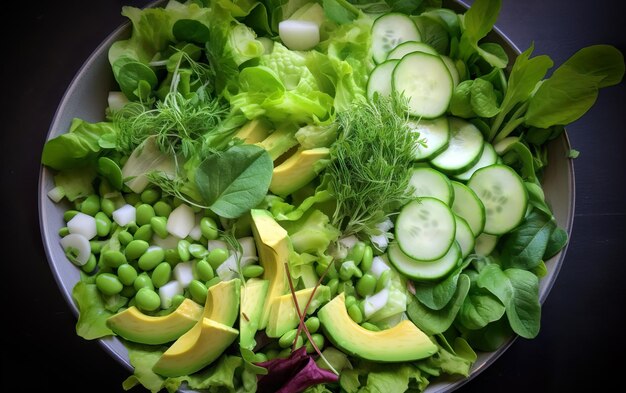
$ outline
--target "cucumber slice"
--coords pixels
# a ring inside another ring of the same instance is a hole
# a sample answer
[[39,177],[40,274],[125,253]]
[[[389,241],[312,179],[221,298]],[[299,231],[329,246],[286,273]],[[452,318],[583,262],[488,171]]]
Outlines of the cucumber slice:
[[373,23],[372,28],[372,52],[373,58],[376,63],[382,63],[387,57],[388,53],[401,43],[409,41],[421,41],[421,36],[419,30],[411,18],[406,15],[399,13],[389,13],[378,17]]
[[404,206],[398,215],[395,227],[395,237],[399,246],[403,252],[412,258],[424,261],[432,261],[443,257],[448,251],[455,239],[456,225],[453,213],[447,205],[438,199],[430,197],[425,197],[418,200],[413,201]]
[[428,120],[422,119],[418,121],[412,120],[409,121],[409,125],[410,129],[420,133],[420,139],[424,139],[426,146],[419,144],[414,153],[416,162],[417,161],[425,160],[443,151],[448,145],[450,138],[449,124],[446,117],[442,117],[432,120]]
[[375,93],[387,97],[391,95],[392,91],[392,73],[399,60],[388,60],[376,66],[370,74],[367,85],[367,93],[368,99],[372,100]]
[[404,56],[399,62],[394,70],[392,81],[394,91],[405,95],[408,100],[408,111],[411,115],[428,119],[436,118],[444,114],[448,108],[454,87],[451,75],[442,59],[438,56],[420,52],[414,52]]
[[433,197],[440,200],[450,207],[454,194],[452,186],[449,179],[442,173],[434,169],[426,167],[416,167],[411,170],[411,177],[409,181],[409,186],[413,188],[413,196],[420,198],[423,197]]
[[491,254],[491,252],[495,249],[498,240],[498,236],[492,235],[485,233],[481,233],[477,238],[476,236],[475,242],[474,251],[477,255],[486,257]]
[[433,55],[438,55],[437,51],[429,45],[421,42],[413,41],[408,41],[398,45],[387,55],[387,60],[400,59],[406,55],[410,53],[416,52],[420,52],[427,53]]
[[464,120],[454,117],[449,117],[449,124],[451,137],[447,148],[439,154],[431,159],[431,164],[436,168],[448,174],[452,175],[464,172],[477,163],[482,153],[484,142],[483,136],[476,126]]
[[454,192],[454,200],[451,208],[455,214],[466,220],[474,236],[478,236],[483,230],[486,219],[485,208],[482,202],[473,190],[464,184],[455,181],[451,181]]
[[494,235],[501,235],[510,231],[519,225],[525,216],[528,203],[528,195],[522,179],[510,166],[496,164],[476,170],[466,185],[473,190],[485,207],[486,219],[484,232]]
[[450,273],[457,265],[461,257],[461,249],[458,243],[454,242],[445,255],[441,258],[434,261],[421,261],[410,257],[403,252],[397,243],[392,243],[388,250],[389,261],[394,265],[399,272],[417,281],[428,281],[440,279]]
[[459,245],[461,249],[462,259],[469,255],[471,251],[475,249],[475,237],[469,225],[466,220],[455,214],[456,226],[456,230],[455,239]]
[[477,170],[484,167],[491,165],[496,164],[498,159],[498,155],[493,147],[490,143],[486,142],[484,144],[483,150],[479,159],[476,164],[466,171],[461,173],[453,176],[458,180],[465,181],[469,180],[473,173]]
[[460,82],[460,76],[457,68],[454,62],[450,57],[443,55],[441,55],[441,57],[448,69],[450,73],[453,80],[453,84],[455,88]]

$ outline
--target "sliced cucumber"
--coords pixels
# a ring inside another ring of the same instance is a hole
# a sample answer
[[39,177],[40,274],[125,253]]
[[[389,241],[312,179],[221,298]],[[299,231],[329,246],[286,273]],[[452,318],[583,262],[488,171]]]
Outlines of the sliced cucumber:
[[458,243],[454,242],[445,255],[441,258],[434,261],[423,261],[414,259],[403,253],[401,249],[397,243],[392,243],[388,250],[389,259],[399,272],[415,280],[422,281],[427,281],[436,280],[444,277],[452,271],[457,265],[461,257],[461,249]]
[[452,211],[466,221],[470,227],[474,236],[478,236],[482,232],[485,225],[486,218],[485,215],[485,208],[482,202],[473,190],[467,186],[456,181],[451,181],[454,192],[454,200],[452,206]]
[[466,220],[455,214],[456,226],[456,230],[455,239],[459,245],[461,249],[462,258],[465,258],[475,247],[475,237],[469,225]]
[[433,197],[440,200],[450,207],[454,194],[452,186],[449,179],[442,173],[434,169],[426,167],[417,167],[412,169],[411,170],[411,177],[409,181],[409,186],[413,188],[413,196],[421,198],[422,197]]
[[419,144],[415,150],[415,160],[425,160],[443,151],[448,145],[450,138],[449,124],[446,117],[439,117],[439,118],[431,120],[422,119],[418,121],[414,120],[409,120],[409,127],[412,130],[420,133],[420,139],[424,139],[426,146]]
[[372,28],[372,52],[373,58],[376,63],[382,63],[387,57],[388,53],[401,43],[409,41],[421,41],[421,36],[419,30],[411,18],[404,14],[398,13],[389,13],[378,17],[373,23]]
[[498,159],[498,156],[493,146],[490,143],[486,142],[484,144],[483,150],[479,159],[476,164],[466,171],[456,175],[454,175],[455,178],[462,181],[467,181],[472,175],[475,171],[481,168],[491,165],[496,164]]
[[486,256],[490,255],[495,248],[498,240],[498,236],[492,235],[485,233],[481,233],[475,240],[474,252],[480,256]]
[[408,110],[411,115],[428,119],[436,118],[444,114],[448,108],[454,87],[451,75],[442,59],[438,56],[420,52],[413,52],[403,57],[394,69],[392,81],[394,91],[403,94],[408,100]]
[[484,142],[483,134],[472,124],[464,120],[454,117],[450,117],[449,120],[450,133],[451,137],[447,148],[430,160],[434,167],[451,175],[464,172],[472,167],[479,159],[482,153]]
[[412,258],[424,261],[431,261],[443,257],[448,251],[455,239],[456,225],[453,213],[447,205],[438,199],[430,197],[426,197],[410,202],[402,208],[397,218],[395,228],[395,237],[402,251]]
[[501,235],[506,233],[518,226],[525,216],[528,202],[528,195],[522,179],[510,166],[496,164],[479,169],[472,175],[467,184],[481,200],[485,208],[486,218],[484,232],[494,235]]
[[437,51],[429,45],[425,43],[414,41],[408,41],[398,45],[387,55],[387,60],[400,59],[406,55],[410,53],[416,52],[420,52],[427,53],[433,55],[438,55]]
[[450,73],[453,80],[453,84],[455,88],[460,82],[460,78],[458,70],[454,62],[450,57],[443,55],[441,55],[441,57],[448,69]]
[[388,60],[376,66],[370,74],[367,85],[367,95],[370,100],[372,100],[375,93],[387,97],[391,95],[392,91],[392,74],[395,67],[399,61],[397,60]]

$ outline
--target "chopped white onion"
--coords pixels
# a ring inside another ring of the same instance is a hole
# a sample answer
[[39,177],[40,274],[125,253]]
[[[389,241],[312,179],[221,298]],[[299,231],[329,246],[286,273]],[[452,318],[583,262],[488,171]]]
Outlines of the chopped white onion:
[[64,188],[61,186],[57,186],[48,191],[47,195],[53,202],[57,203],[61,201],[64,198],[65,194]]
[[67,235],[60,240],[60,243],[64,251],[68,252],[68,249],[73,249],[75,252],[75,257],[72,262],[79,266],[82,266],[86,264],[89,258],[91,253],[91,249],[90,244],[87,238],[82,235],[77,233]]
[[176,280],[172,280],[159,288],[159,296],[161,300],[161,308],[166,309],[171,306],[173,297],[177,295],[183,295],[184,290],[180,283]]
[[351,236],[344,237],[338,240],[338,243],[344,247],[349,250],[350,249],[358,242],[358,238],[354,235],[349,235]]
[[[237,253],[231,253],[227,259],[216,269],[216,272],[222,281],[227,281],[237,277],[239,273],[239,268],[237,265]],[[241,268],[252,264],[258,261],[258,257],[245,257],[245,256],[241,258],[240,265]]]
[[161,238],[161,237],[155,234],[153,234],[151,244],[158,246],[164,249],[171,249],[176,248],[180,239],[172,235],[169,235],[165,238]]
[[209,240],[208,242],[207,249],[209,252],[217,248],[229,250],[228,244],[225,241],[219,240]]
[[201,219],[204,216],[200,213],[195,214],[195,220],[194,225],[190,232],[188,236],[194,240],[199,241],[202,235],[200,223]]
[[135,207],[129,204],[126,204],[116,210],[112,214],[112,218],[118,225],[123,227],[136,220],[136,211]]
[[72,219],[67,222],[67,227],[70,234],[79,234],[83,236],[89,241],[97,235],[96,221],[95,218],[89,215],[79,212]]
[[319,27],[315,22],[300,20],[285,20],[280,22],[278,27],[281,40],[286,47],[292,50],[301,50],[301,51],[313,49],[320,41],[320,31]]
[[377,278],[379,278],[382,273],[387,270],[390,270],[390,268],[380,256],[377,256],[373,258],[372,265],[369,272]]
[[385,219],[385,220],[377,224],[376,227],[378,229],[382,232],[384,233],[387,232],[394,227],[394,225],[392,221],[388,218]]
[[389,296],[389,290],[386,288],[371,296],[367,296],[364,301],[364,314],[365,318],[368,318],[378,311],[382,309],[386,304],[388,300]]
[[242,249],[242,255],[244,258],[247,257],[256,257],[257,255],[256,245],[253,237],[243,237],[238,239],[238,241]]
[[192,261],[184,262],[179,263],[174,267],[173,272],[174,277],[179,284],[184,288],[186,288],[194,278],[193,273]]
[[371,243],[375,245],[379,250],[383,251],[388,247],[389,241],[386,235],[383,233],[384,234],[376,235],[371,235],[370,238]]
[[169,233],[181,239],[187,237],[195,224],[195,216],[191,207],[183,203],[174,209],[170,214],[167,220],[166,228]]

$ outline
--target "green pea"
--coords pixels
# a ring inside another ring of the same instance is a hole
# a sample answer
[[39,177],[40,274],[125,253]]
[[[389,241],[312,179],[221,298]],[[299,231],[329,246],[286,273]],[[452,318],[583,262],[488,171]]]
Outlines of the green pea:
[[191,298],[197,303],[202,305],[206,302],[207,294],[208,289],[205,284],[198,280],[192,280],[188,287]]
[[377,283],[377,279],[370,273],[365,273],[358,281],[356,287],[357,295],[358,293],[361,297],[365,297],[373,294],[375,291]]
[[189,250],[190,242],[186,240],[182,239],[178,241],[177,247],[177,251],[180,257],[180,260],[185,262],[190,260],[191,256]]
[[127,262],[126,256],[122,252],[115,250],[107,250],[102,253],[101,256],[103,260],[106,265],[113,268],[117,268]]
[[147,251],[149,247],[149,242],[142,240],[133,240],[127,244],[124,252],[128,260],[135,260],[139,258]]
[[306,325],[308,331],[312,334],[317,332],[320,326],[320,320],[316,317],[310,317],[305,321],[305,325]]
[[132,286],[124,286],[124,287],[120,293],[120,295],[125,297],[127,298],[131,298],[135,296],[136,292],[135,288],[131,285]]
[[[298,331],[297,329],[292,329],[283,334],[279,339],[278,343],[281,348],[287,348],[291,347],[296,339],[296,338]],[[301,339],[301,336],[298,337]]]
[[158,264],[164,261],[165,255],[164,251],[161,247],[153,246],[148,248],[148,249],[138,260],[138,265],[142,270],[147,271],[154,269]]
[[347,310],[349,315],[354,322],[359,323],[363,322],[363,317],[362,312],[358,304],[354,303]]
[[205,260],[204,259],[199,261],[196,264],[196,273],[198,277],[198,279],[206,282],[210,280],[215,277],[213,269],[209,263]]
[[336,294],[338,289],[339,281],[337,278],[332,278],[326,285],[328,286],[332,297]]
[[206,284],[207,289],[221,282],[221,278],[219,276],[215,276],[215,277],[207,281]]
[[147,273],[143,272],[138,275],[133,284],[133,286],[137,291],[142,288],[146,287],[147,288],[154,289],[154,287],[152,281],[150,277]]
[[103,237],[107,236],[110,232],[111,228],[111,221],[105,213],[101,212],[97,212],[95,215],[96,227],[98,237]]
[[106,178],[115,189],[120,190],[123,184],[123,176],[122,171],[120,167],[116,162],[109,158],[105,157],[99,157],[97,164],[97,168],[98,172]]
[[214,248],[216,249],[211,250],[206,258],[207,260],[213,268],[213,269],[217,269],[229,256],[229,254],[227,250],[222,248]]
[[139,194],[136,194],[132,192],[128,193],[127,192],[124,196],[125,202],[130,205],[135,206],[139,203],[141,202]]
[[203,245],[199,244],[191,244],[188,248],[190,254],[194,257],[200,259],[207,257],[209,253],[205,247]]
[[127,230],[123,230],[118,233],[118,239],[122,245],[126,246],[127,245],[133,240],[133,235],[131,235]]
[[181,261],[180,257],[176,249],[166,249],[165,252],[165,261],[167,262],[173,267]]
[[373,260],[373,250],[371,246],[367,245],[366,244],[364,251],[360,267],[363,272],[368,272],[371,268]]
[[97,275],[96,280],[96,287],[105,295],[111,296],[119,293],[123,288],[123,284],[119,281],[118,277],[111,273],[102,273]]
[[167,230],[167,218],[159,216],[155,216],[150,219],[150,224],[152,228],[152,229],[156,235],[163,239],[167,237],[170,234]]
[[140,198],[143,203],[151,204],[151,205],[155,203],[160,199],[161,195],[160,191],[158,189],[154,188],[147,188],[141,193]]
[[152,239],[153,231],[150,225],[151,224],[145,224],[138,228],[133,237],[136,240],[141,240],[148,241],[148,242]]
[[125,286],[129,286],[134,284],[135,279],[139,276],[135,268],[128,263],[120,265],[117,269],[117,275],[119,279]]
[[249,265],[242,268],[242,275],[246,278],[253,278],[261,276],[264,272],[264,270],[263,266],[257,265]]
[[115,203],[110,199],[106,198],[102,198],[101,201],[101,211],[107,215],[108,217],[112,217],[113,212],[116,210],[115,205]]
[[258,352],[254,354],[254,362],[252,363],[262,363],[268,360],[268,356],[261,352]]
[[160,307],[160,297],[155,291],[145,287],[138,290],[135,296],[136,303],[137,307],[143,310],[148,311],[153,311]]
[[63,227],[59,229],[58,233],[60,237],[64,237],[68,235],[69,233],[69,228],[67,227]]
[[358,266],[361,262],[362,261],[365,249],[365,243],[358,241],[350,250],[345,260],[347,261],[351,260]]
[[79,213],[79,211],[71,209],[64,212],[63,218],[65,222],[67,222],[71,220],[75,215]]
[[93,216],[100,211],[100,198],[97,194],[92,194],[87,197],[81,204],[81,212],[88,215]]
[[166,262],[162,262],[153,269],[152,276],[152,280],[153,284],[157,289],[168,283],[170,280],[172,272],[172,268],[170,264]]
[[172,208],[167,202],[160,200],[162,201],[157,201],[153,206],[156,215],[159,216],[165,217],[167,218],[170,214],[172,210]]
[[364,322],[360,325],[364,328],[370,331],[380,331],[380,328],[379,328],[375,325],[371,323],[367,322]]
[[216,221],[209,217],[201,217],[200,223],[200,227],[202,235],[208,240],[213,240],[217,239],[218,235],[218,229]]
[[387,287],[389,285],[391,277],[391,272],[390,270],[386,270],[381,273],[381,274],[378,279],[376,285],[376,292],[378,292],[383,289]]
[[154,208],[149,204],[144,203],[139,205],[136,209],[136,220],[137,225],[141,226],[143,225],[150,224],[150,220],[155,216]]
[[345,297],[345,302],[346,308],[348,308],[355,303],[356,303],[356,299],[354,296],[350,295],[349,295]]
[[[323,335],[319,334],[312,334],[311,338],[312,340],[320,351],[322,350],[325,344],[325,340]],[[313,353],[315,350],[313,346],[310,341],[307,340],[306,347],[307,354],[308,353]]]
[[86,273],[92,273],[95,269],[97,265],[97,260],[94,254],[92,252],[89,257],[86,263],[82,266],[81,267],[82,271]]

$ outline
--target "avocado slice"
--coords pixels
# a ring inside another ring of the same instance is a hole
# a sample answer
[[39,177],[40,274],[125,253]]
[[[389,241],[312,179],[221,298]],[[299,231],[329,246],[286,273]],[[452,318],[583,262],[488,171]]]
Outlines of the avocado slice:
[[207,318],[223,324],[232,327],[238,317],[241,281],[237,278],[227,281],[223,281],[214,285],[209,288],[203,314],[203,318]]
[[240,302],[241,306],[239,325],[240,335],[239,339],[240,347],[251,350],[256,346],[255,335],[257,332],[269,286],[270,281],[252,278],[247,281],[245,286],[241,289],[241,298]]
[[[293,295],[290,293],[273,299],[266,331],[267,336],[272,338],[281,337],[284,333],[297,327],[299,323],[298,313],[294,304]],[[307,315],[314,313],[320,306],[330,300],[330,288],[321,284],[317,289],[313,298],[307,309]],[[300,311],[303,312],[312,293],[315,288],[307,288],[295,292],[296,297]]]
[[261,209],[251,209],[252,225],[252,230],[255,241],[260,263],[264,268],[264,272],[261,278],[269,281],[269,286],[258,328],[263,330],[267,325],[270,312],[270,307],[273,299],[286,293],[288,289],[288,283],[284,265],[287,263],[289,255],[289,239],[286,230],[277,223],[268,211]]
[[393,362],[412,361],[429,357],[436,353],[438,349],[436,345],[432,343],[428,336],[408,320],[404,320],[390,329],[379,331],[370,331],[362,327],[352,320],[346,310],[344,293],[341,293],[319,310],[317,316],[326,335],[335,346],[348,353],[364,359],[382,362]]
[[152,369],[157,374],[167,377],[174,377],[193,373],[207,366],[217,359],[234,341],[238,335],[237,330],[208,318],[204,318],[191,329],[172,344],[159,359],[155,364]]
[[264,140],[268,135],[271,129],[271,124],[266,120],[260,118],[256,118],[248,122],[240,128],[234,136],[236,138],[241,139],[244,143],[248,144],[252,144],[260,142]]
[[169,314],[164,316],[150,316],[142,313],[137,307],[133,306],[108,318],[106,322],[107,326],[116,334],[124,339],[138,343],[155,345],[168,343],[177,339],[193,327],[201,317],[203,312],[203,307],[199,305],[191,299],[185,299],[176,309]]
[[267,138],[255,144],[266,150],[270,156],[272,160],[275,160],[298,144],[294,130],[287,128],[284,128],[273,131]]
[[320,160],[328,158],[330,154],[330,150],[325,147],[302,150],[297,151],[274,169],[269,189],[273,194],[284,197],[294,192],[303,187],[314,179],[319,171],[315,166]]

